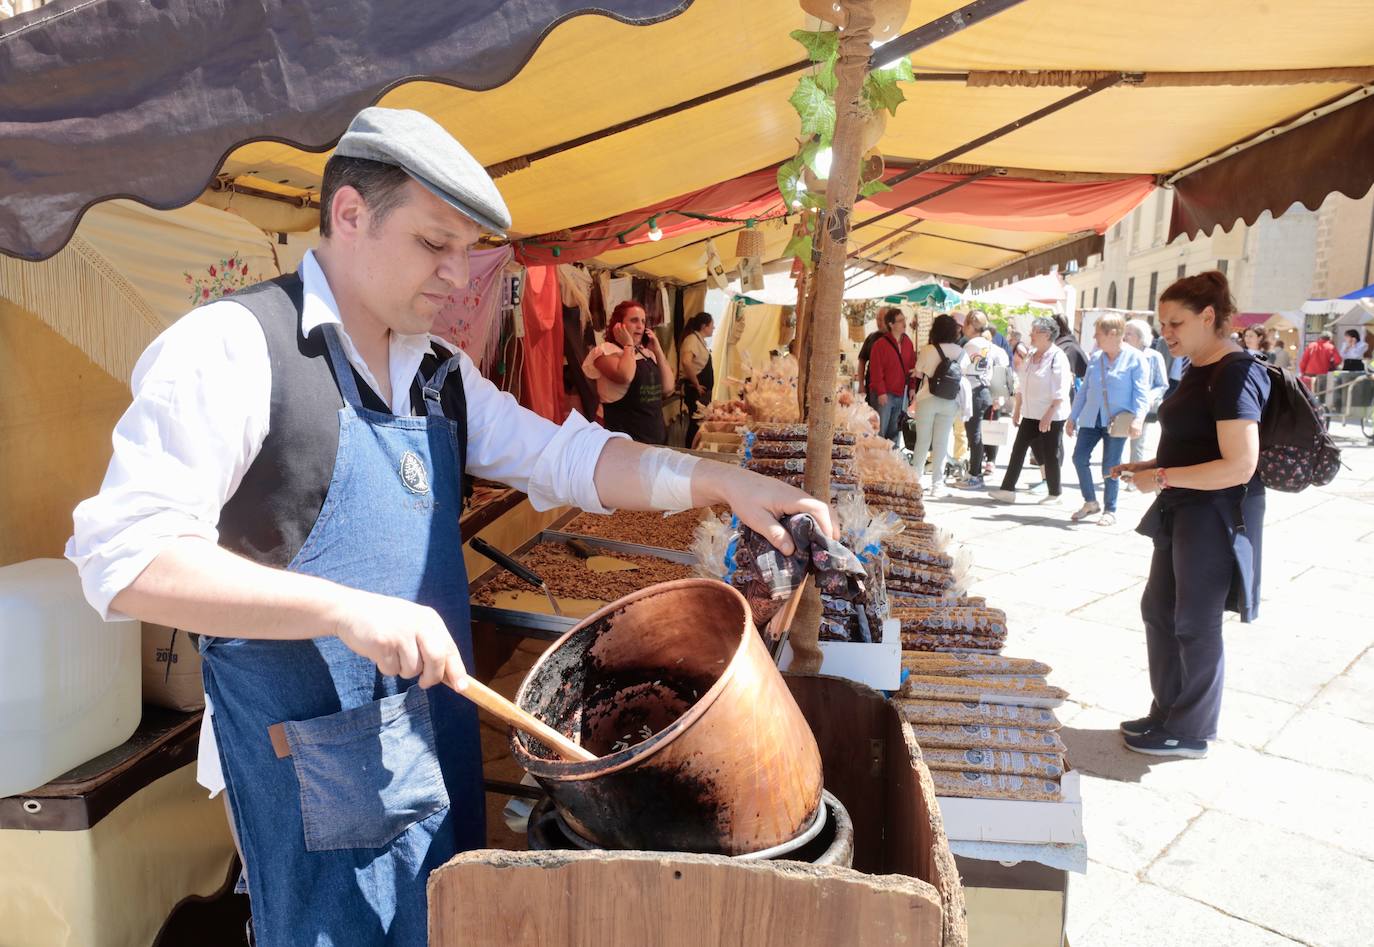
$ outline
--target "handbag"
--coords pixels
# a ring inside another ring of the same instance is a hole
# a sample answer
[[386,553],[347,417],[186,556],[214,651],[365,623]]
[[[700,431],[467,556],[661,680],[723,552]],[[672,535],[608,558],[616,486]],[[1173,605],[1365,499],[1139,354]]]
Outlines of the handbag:
[[1100,373],[1103,389],[1102,398],[1110,419],[1107,434],[1112,437],[1129,437],[1131,433],[1131,427],[1135,419],[1134,414],[1128,411],[1117,413],[1112,412],[1108,395],[1107,378],[1104,353],[1099,362]]

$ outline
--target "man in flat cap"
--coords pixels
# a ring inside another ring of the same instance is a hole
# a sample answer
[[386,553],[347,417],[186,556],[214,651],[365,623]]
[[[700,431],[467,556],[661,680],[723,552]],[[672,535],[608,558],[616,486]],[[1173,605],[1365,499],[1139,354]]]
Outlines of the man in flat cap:
[[447,296],[468,286],[468,251],[481,234],[511,226],[504,201],[484,169],[441,127],[417,112],[370,108],[357,115],[323,171],[319,246],[291,273],[194,310],[162,334],[141,357],[133,376],[134,401],[115,429],[115,451],[100,494],[78,506],[67,556],[78,565],[88,601],[108,619],[130,616],[198,632],[211,726],[202,728],[201,780],[225,788],[244,861],[259,944],[425,944],[427,875],[457,852],[485,844],[481,757],[475,711],[453,688],[464,687],[472,653],[460,524],[463,471],[521,488],[539,510],[566,503],[586,510],[673,509],[727,502],[742,520],[790,552],[778,515],[808,511],[832,532],[828,506],[788,486],[732,467],[634,443],[573,415],[561,427],[522,408],[429,331]]

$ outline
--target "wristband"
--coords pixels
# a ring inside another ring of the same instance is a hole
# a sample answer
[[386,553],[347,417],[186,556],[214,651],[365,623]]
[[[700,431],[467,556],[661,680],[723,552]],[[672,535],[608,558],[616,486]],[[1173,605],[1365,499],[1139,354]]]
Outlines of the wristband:
[[1169,489],[1169,486],[1166,468],[1158,467],[1156,470],[1156,476],[1158,485],[1161,490],[1165,489]]

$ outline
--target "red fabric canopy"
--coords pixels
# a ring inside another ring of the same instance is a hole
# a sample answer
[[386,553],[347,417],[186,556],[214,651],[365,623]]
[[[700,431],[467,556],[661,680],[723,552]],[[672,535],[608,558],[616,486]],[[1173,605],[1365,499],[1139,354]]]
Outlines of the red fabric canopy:
[[[1117,180],[1082,183],[1046,182],[1021,178],[987,177],[900,213],[931,220],[1011,231],[1075,233],[1090,230],[1101,233],[1139,204],[1155,185],[1152,176],[1142,175]],[[672,212],[683,211],[742,220],[776,215],[783,210],[775,166],[557,235],[544,235],[517,243],[516,259],[528,266],[578,262],[618,248],[649,243],[647,221],[657,215],[657,223],[665,238],[721,229],[721,223],[693,219]],[[854,216],[859,221],[961,180],[958,175],[927,173],[903,182],[893,190],[861,202]]]
[[[1117,180],[1081,183],[1048,182],[1021,178],[989,176],[901,212],[905,215],[954,224],[972,225],[997,230],[1073,233],[1090,230],[1101,233],[1136,207],[1155,186],[1151,175],[1141,175]],[[926,173],[898,184],[892,191],[870,197],[854,214],[860,224],[875,209],[888,210],[963,179],[956,175]]]
[[[657,224],[665,238],[720,229],[721,223],[694,219],[671,213],[674,209],[742,220],[764,217],[782,212],[782,200],[777,188],[777,170],[775,166],[674,198],[655,206],[639,208],[600,222],[575,229],[561,241],[553,235],[540,236],[538,245],[522,242],[517,245],[516,259],[528,266],[569,263],[587,259],[622,246],[649,243],[647,220],[659,214]],[[556,259],[552,253],[553,246],[559,247],[560,254]],[[622,243],[617,235],[627,231]]]

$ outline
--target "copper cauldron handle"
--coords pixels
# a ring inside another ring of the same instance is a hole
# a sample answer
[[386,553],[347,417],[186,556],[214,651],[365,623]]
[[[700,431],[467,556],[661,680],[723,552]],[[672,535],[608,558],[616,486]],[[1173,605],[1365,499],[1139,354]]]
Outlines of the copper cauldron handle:
[[[511,726],[537,739],[556,751],[562,759],[573,762],[595,761],[598,757],[470,676],[462,690],[455,688],[458,692],[479,706],[498,717]],[[446,677],[445,683],[452,688],[454,682]]]

